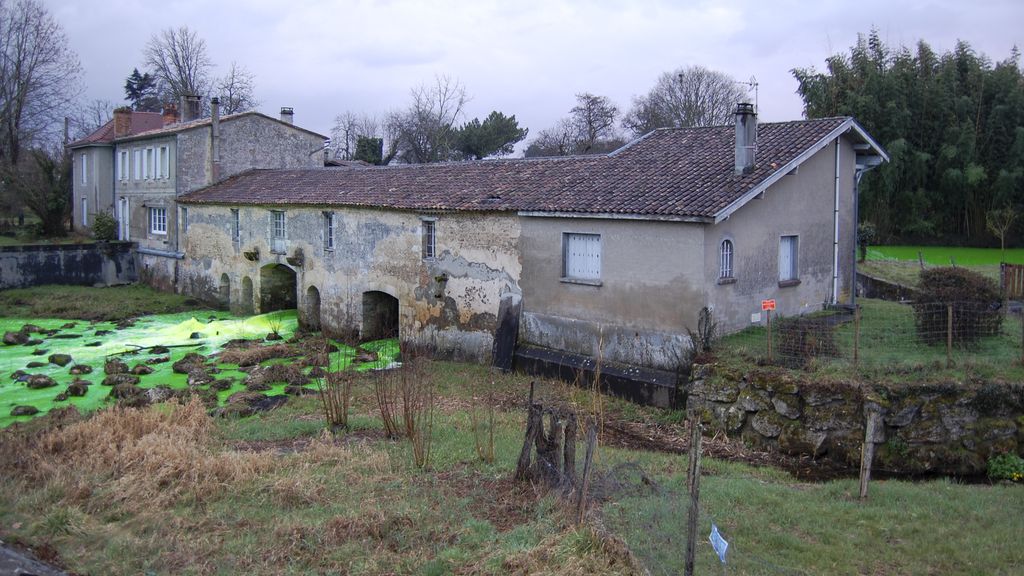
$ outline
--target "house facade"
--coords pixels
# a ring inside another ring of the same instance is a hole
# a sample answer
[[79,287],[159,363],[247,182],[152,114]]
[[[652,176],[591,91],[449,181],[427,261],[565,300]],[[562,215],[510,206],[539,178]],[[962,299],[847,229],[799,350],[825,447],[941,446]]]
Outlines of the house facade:
[[488,161],[417,166],[302,170],[254,170],[179,198],[189,212],[180,290],[224,302],[236,310],[261,311],[296,305],[304,325],[366,339],[395,333],[408,340],[424,339],[456,356],[483,359],[489,358],[503,303],[520,305],[518,343],[652,368],[675,369],[702,308],[708,307],[723,331],[734,331],[759,321],[761,299],[774,298],[779,314],[794,315],[852,301],[856,191],[859,174],[886,159],[884,151],[850,117],[757,125],[751,109],[740,109],[733,127],[658,130],[606,156]]
[[[187,209],[179,209],[177,199],[180,195],[212,184],[238,173],[255,168],[311,168],[322,166],[325,136],[293,125],[291,109],[282,109],[281,120],[255,112],[246,112],[220,117],[216,98],[211,103],[212,117],[203,119],[179,118],[174,107],[161,114],[116,110],[110,123],[85,139],[69,146],[76,161],[75,170],[83,174],[74,186],[76,223],[89,227],[90,215],[101,211],[113,214],[118,223],[118,239],[137,243],[140,277],[149,284],[165,289],[176,289],[179,263],[184,257],[181,237],[188,225]],[[198,108],[185,102],[183,109]]]

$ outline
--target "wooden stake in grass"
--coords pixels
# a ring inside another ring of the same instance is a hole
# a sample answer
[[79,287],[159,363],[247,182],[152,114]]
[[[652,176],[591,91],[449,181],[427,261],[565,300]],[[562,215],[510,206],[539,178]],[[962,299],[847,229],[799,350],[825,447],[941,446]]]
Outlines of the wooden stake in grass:
[[947,344],[946,348],[947,358],[947,368],[953,367],[952,354],[953,328],[953,305],[949,304],[947,307]]
[[859,358],[860,328],[861,324],[861,309],[858,304],[854,311],[854,336],[853,359],[854,367],[858,368]]
[[688,471],[688,487],[690,495],[690,501],[687,525],[687,542],[685,566],[685,576],[692,576],[694,572],[694,566],[699,515],[699,495],[700,473],[701,443],[701,428],[699,412],[696,408],[690,411],[690,425],[691,429]]
[[878,424],[879,414],[874,410],[869,410],[866,419],[865,439],[862,449],[862,456],[860,470],[860,487],[859,496],[861,500],[865,500],[867,496],[875,447],[874,440],[876,428]]
[[486,463],[493,463],[495,459],[494,444],[494,381],[483,397],[486,414],[480,415],[481,410],[478,403],[470,408],[471,426],[473,432],[475,445],[479,458]]

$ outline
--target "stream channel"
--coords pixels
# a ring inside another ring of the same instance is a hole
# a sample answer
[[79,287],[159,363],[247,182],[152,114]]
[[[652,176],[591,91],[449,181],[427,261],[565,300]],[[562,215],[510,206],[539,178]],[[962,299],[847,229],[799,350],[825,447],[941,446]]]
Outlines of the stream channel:
[[[0,428],[44,414],[53,409],[71,405],[84,412],[115,403],[109,396],[112,387],[100,385],[104,378],[104,364],[109,359],[118,358],[132,367],[143,364],[153,369],[152,373],[140,376],[139,387],[144,389],[164,384],[174,389],[188,388],[187,375],[172,372],[172,364],[191,352],[209,356],[220,351],[227,342],[237,339],[261,340],[274,331],[287,341],[297,330],[296,310],[287,310],[249,317],[238,317],[226,312],[209,311],[143,316],[119,327],[115,322],[70,321],[66,319],[0,318],[0,333],[20,332],[26,324],[38,327],[42,332],[30,332],[28,344],[0,345]],[[378,354],[375,362],[351,364],[357,350],[335,341],[338,351],[331,354],[329,368],[334,371],[352,368],[360,371],[388,367],[398,356],[397,338],[361,343],[360,348]],[[245,373],[235,364],[217,363],[217,378],[233,380],[229,388],[217,392],[218,403],[222,406],[233,393],[245,390]],[[57,399],[77,377],[91,383],[84,396],[71,396],[64,400]],[[57,382],[56,386],[34,389],[26,385],[27,375],[44,374]],[[18,406],[29,406],[39,409],[34,416],[12,416],[11,411]],[[266,395],[283,394],[286,383],[280,382],[271,385]],[[52,355],[69,355],[71,359],[64,367],[50,361]],[[81,364],[93,369],[89,374],[73,375],[70,369]],[[278,358],[265,361],[262,365],[293,362],[296,358]],[[154,346],[167,347],[167,351],[154,353]],[[316,383],[312,380],[306,387],[316,389]]]

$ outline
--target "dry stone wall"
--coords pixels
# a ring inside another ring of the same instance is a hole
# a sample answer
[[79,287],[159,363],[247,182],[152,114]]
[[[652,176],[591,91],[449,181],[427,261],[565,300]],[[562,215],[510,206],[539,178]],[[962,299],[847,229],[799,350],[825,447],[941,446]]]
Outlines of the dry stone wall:
[[703,421],[758,448],[828,459],[852,466],[858,466],[868,414],[876,413],[882,422],[872,440],[876,445],[875,468],[899,473],[971,475],[984,474],[989,457],[1003,453],[1015,453],[1024,456],[1024,384],[1013,382],[989,382],[910,384],[879,384],[821,379],[808,375],[767,367],[740,372],[698,365],[688,390],[690,401],[701,402]]

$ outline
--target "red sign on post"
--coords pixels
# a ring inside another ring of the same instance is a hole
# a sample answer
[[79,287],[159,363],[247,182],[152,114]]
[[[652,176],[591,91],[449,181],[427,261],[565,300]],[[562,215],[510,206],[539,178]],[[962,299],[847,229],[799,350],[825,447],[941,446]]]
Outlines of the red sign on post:
[[775,299],[767,299],[762,301],[761,306],[763,311],[768,311],[776,309],[776,303]]

